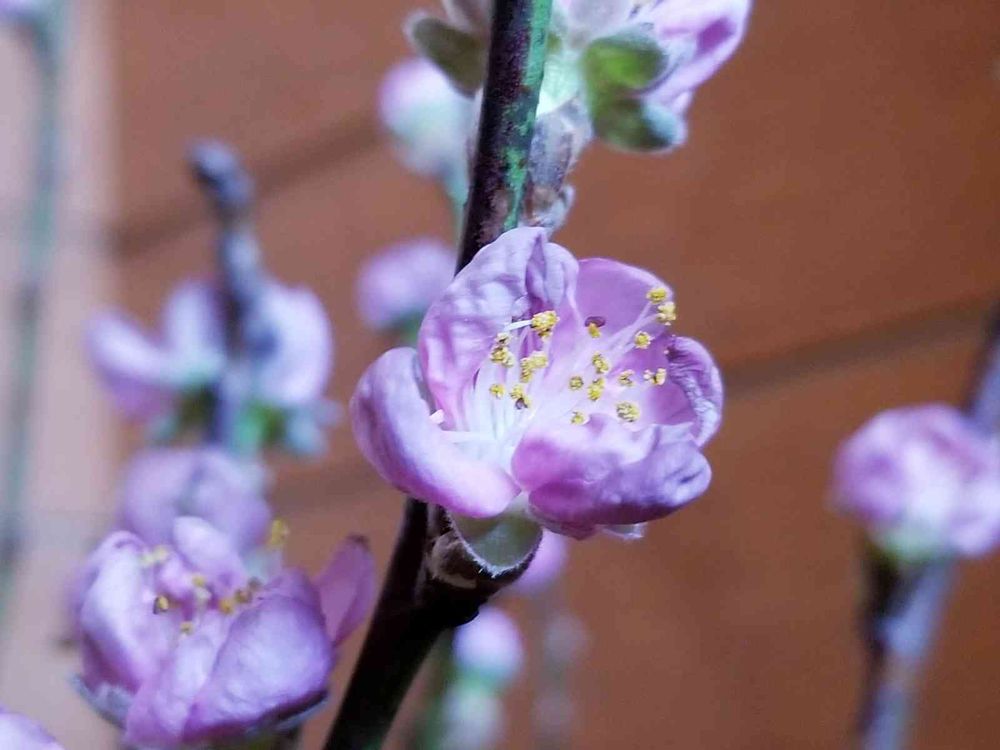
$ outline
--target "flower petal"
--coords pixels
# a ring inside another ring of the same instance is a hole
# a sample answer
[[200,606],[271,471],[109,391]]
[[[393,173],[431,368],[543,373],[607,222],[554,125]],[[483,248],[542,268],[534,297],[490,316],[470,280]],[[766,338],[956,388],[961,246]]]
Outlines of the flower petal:
[[573,287],[578,264],[571,254],[562,247],[547,242],[542,229],[519,228],[507,232],[494,242],[483,248],[459,274],[429,309],[420,330],[418,344],[425,381],[437,404],[452,422],[460,413],[461,395],[468,387],[493,346],[496,335],[513,321],[526,318],[536,312],[558,309]]
[[321,612],[298,599],[275,595],[264,596],[255,606],[238,611],[220,648],[209,676],[203,685],[193,705],[185,727],[184,738],[185,742],[200,742],[222,737],[241,735],[274,722],[283,716],[303,710],[323,697],[333,665],[333,651],[325,631]]
[[489,517],[501,513],[518,493],[518,489],[508,474],[498,466],[466,456],[431,419],[431,411],[422,393],[416,352],[408,348],[397,348],[385,353],[369,367],[359,382],[350,404],[351,420],[356,440],[363,454],[385,480],[404,492],[462,514],[474,517]]
[[376,595],[374,562],[365,537],[353,536],[343,542],[316,580],[326,625],[327,633],[334,645],[338,644],[359,626],[367,617],[372,608]]
[[173,534],[174,547],[187,564],[188,568],[204,576],[213,591],[224,596],[245,584],[247,577],[243,561],[229,538],[206,521],[192,516],[186,516],[175,519]]
[[188,281],[181,284],[172,292],[165,305],[162,318],[164,338],[169,349],[185,362],[202,364],[206,370],[214,370],[222,365],[224,346],[224,331],[219,295],[213,284],[205,281]]
[[576,302],[583,320],[594,317],[603,319],[604,325],[600,332],[606,337],[634,325],[650,304],[646,296],[651,289],[661,287],[667,290],[667,298],[672,299],[673,295],[670,287],[657,277],[643,269],[606,258],[589,258],[580,261],[576,292]]
[[554,524],[554,529],[582,536],[599,525],[635,524],[667,515],[704,492],[710,481],[710,467],[684,428],[653,426],[638,430],[629,429],[606,415],[596,413],[584,425],[569,425],[529,431],[516,449],[513,459],[513,469],[518,482],[528,492],[531,508],[543,522]]

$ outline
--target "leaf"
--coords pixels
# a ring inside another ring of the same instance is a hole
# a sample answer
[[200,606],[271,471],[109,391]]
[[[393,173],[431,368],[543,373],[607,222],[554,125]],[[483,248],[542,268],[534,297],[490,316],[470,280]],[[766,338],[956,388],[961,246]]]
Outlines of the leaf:
[[594,103],[591,110],[595,131],[600,138],[611,145],[625,150],[641,152],[652,152],[668,150],[682,144],[686,136],[686,126],[682,118],[669,108],[641,98],[622,97],[605,99]]
[[621,90],[636,91],[649,87],[657,82],[671,70],[670,56],[654,37],[639,28],[633,28],[593,41],[583,54],[583,65],[588,84],[592,92],[599,95]]
[[481,86],[485,75],[487,51],[483,41],[470,34],[460,30],[435,17],[419,13],[408,21],[406,31],[416,51],[436,65],[458,90],[468,95],[474,95]]

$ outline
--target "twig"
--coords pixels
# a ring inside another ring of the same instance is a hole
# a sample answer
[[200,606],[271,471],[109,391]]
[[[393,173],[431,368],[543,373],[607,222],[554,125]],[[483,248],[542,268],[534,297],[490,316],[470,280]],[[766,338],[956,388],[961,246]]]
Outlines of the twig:
[[3,468],[4,478],[3,508],[0,512],[0,620],[11,596],[14,573],[22,542],[24,507],[31,449],[31,432],[37,377],[39,338],[47,278],[54,246],[60,141],[60,86],[63,45],[63,3],[54,0],[40,17],[24,22],[29,25],[39,78],[39,105],[37,114],[34,195],[29,217],[13,317],[16,333],[9,363],[13,370],[9,395],[8,426]]
[[[423,567],[425,546],[429,535],[429,509],[422,501],[409,498],[396,548],[373,620],[338,715],[325,744],[325,750],[375,750],[381,747],[402,701],[418,669],[441,633],[474,618],[480,604],[492,593],[488,585],[484,590],[463,591],[427,581]],[[479,139],[458,266],[464,267],[483,246],[517,224],[523,194],[535,114],[542,77],[552,0],[506,0],[495,3],[487,76],[484,90]]]

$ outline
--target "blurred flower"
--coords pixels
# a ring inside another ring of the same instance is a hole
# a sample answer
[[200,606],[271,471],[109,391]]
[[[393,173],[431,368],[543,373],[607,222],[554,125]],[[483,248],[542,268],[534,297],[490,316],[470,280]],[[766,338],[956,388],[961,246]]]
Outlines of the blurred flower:
[[[551,37],[538,112],[540,118],[577,100],[586,105],[594,132],[611,145],[634,151],[660,151],[683,143],[686,131],[683,116],[698,86],[710,78],[735,52],[745,32],[752,0],[559,0],[554,4]],[[484,76],[489,30],[489,5],[481,0],[445,0],[447,21],[421,13],[412,18],[407,28],[415,48],[449,78],[454,86],[472,96],[480,87]]]
[[401,62],[386,75],[379,92],[379,111],[384,126],[391,136],[399,157],[409,169],[420,175],[436,179],[459,192],[466,182],[468,140],[472,130],[473,114],[471,101],[456,91],[445,76],[430,63],[419,57]]
[[178,399],[186,395],[193,395],[211,385],[221,374],[225,359],[223,326],[214,292],[207,283],[189,281],[182,284],[170,295],[163,311],[161,337],[154,338],[143,332],[137,323],[117,313],[104,313],[95,318],[88,327],[86,341],[90,359],[118,408],[129,417],[147,419],[163,413]]
[[385,479],[404,491],[463,516],[527,518],[565,534],[583,538],[603,527],[640,523],[669,514],[707,489],[711,471],[700,449],[719,427],[722,399],[720,376],[709,354],[698,342],[671,333],[676,311],[672,293],[660,280],[643,270],[603,258],[579,262],[564,248],[547,242],[541,229],[514,229],[482,250],[429,309],[419,333],[417,350],[399,347],[384,354],[364,374],[351,401],[352,424],[361,450]]
[[[83,661],[81,689],[97,710],[124,728],[124,739],[128,744],[165,748],[251,737],[274,730],[276,724],[289,721],[324,699],[337,645],[362,621],[373,598],[373,566],[364,541],[354,537],[346,542],[314,584],[298,569],[280,569],[268,578],[253,577],[225,535],[200,518],[184,517],[175,520],[172,545],[149,546],[130,532],[113,532],[86,563],[81,594],[74,608]],[[280,529],[271,546],[281,546]]]
[[933,404],[890,410],[877,415],[842,445],[835,461],[834,494],[838,508],[857,517],[880,546],[905,560],[945,556],[980,556],[992,550],[1000,540],[1000,440],[980,433],[959,411],[947,405]]
[[546,530],[543,534],[540,544],[528,568],[510,588],[511,593],[530,596],[545,592],[561,574],[565,566],[568,554],[567,541],[564,537]]
[[[186,398],[196,398],[218,382],[226,363],[222,301],[212,283],[193,281],[183,283],[169,298],[164,310],[161,338],[150,337],[134,322],[115,313],[101,315],[90,324],[86,338],[91,360],[119,409],[129,416],[145,420],[162,414]],[[307,289],[287,287],[272,281],[264,285],[254,321],[256,328],[251,356],[254,373],[253,394],[257,401],[274,409],[295,409],[314,405],[322,396],[328,380],[333,358],[333,341],[329,321],[319,300]]]
[[124,478],[118,512],[118,528],[133,533],[147,545],[171,544],[175,521],[182,516],[192,516],[203,519],[225,535],[238,553],[244,554],[264,543],[272,520],[270,509],[262,495],[260,469],[252,464],[239,462],[217,449],[207,447],[150,449],[140,453],[131,461]]
[[[34,722],[22,716],[7,711],[0,707],[0,748],[12,750],[62,750],[61,746],[38,725]],[[0,6],[0,13],[2,13],[2,6]]]
[[510,617],[497,607],[484,607],[476,618],[456,631],[454,641],[454,656],[456,667],[461,673],[486,681],[495,689],[503,689],[522,669],[524,658],[522,639],[516,625]]
[[417,325],[431,304],[444,290],[453,277],[456,262],[455,251],[440,241],[430,238],[419,238],[385,248],[367,260],[360,272],[356,289],[358,309],[364,322],[374,330],[404,332]]

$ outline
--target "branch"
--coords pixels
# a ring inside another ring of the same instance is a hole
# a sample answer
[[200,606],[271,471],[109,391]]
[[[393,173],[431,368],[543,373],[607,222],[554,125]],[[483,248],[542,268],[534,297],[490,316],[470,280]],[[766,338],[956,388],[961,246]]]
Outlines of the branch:
[[[325,750],[376,750],[381,747],[402,701],[419,668],[440,634],[475,617],[480,605],[508,581],[482,579],[473,589],[458,588],[429,578],[424,564],[427,547],[443,534],[455,532],[447,515],[410,497],[380,600],[341,708],[325,744]],[[543,70],[552,0],[497,0],[495,8],[478,143],[458,268],[464,267],[481,248],[518,223],[527,175],[527,167]],[[511,571],[516,578],[522,569]]]

